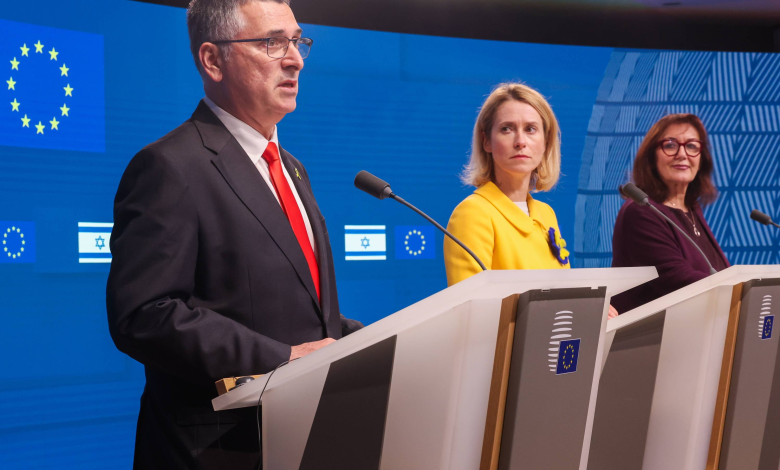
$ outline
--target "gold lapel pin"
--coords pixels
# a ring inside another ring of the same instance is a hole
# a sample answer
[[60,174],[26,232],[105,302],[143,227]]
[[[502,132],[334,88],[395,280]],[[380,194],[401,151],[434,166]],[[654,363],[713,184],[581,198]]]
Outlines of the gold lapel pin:
[[297,168],[295,168],[295,173],[298,179],[301,180],[301,177],[299,172]]

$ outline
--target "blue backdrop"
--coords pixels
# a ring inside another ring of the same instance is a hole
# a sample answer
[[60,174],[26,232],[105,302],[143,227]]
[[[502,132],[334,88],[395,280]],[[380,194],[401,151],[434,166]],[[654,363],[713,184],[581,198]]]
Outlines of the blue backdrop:
[[[41,1],[5,4],[0,16],[0,225],[4,243],[0,258],[0,420],[0,468],[130,468],[139,398],[143,385],[143,367],[116,350],[107,332],[104,292],[110,258],[105,242],[111,232],[113,196],[124,168],[136,152],[189,118],[203,92],[190,55],[183,10],[120,0]],[[632,144],[653,122],[635,118],[653,101],[664,101],[660,113],[700,99],[702,93],[685,96],[639,93],[663,78],[659,90],[673,90],[676,82],[705,80],[719,69],[681,60],[672,67],[667,53],[440,38],[303,25],[304,34],[316,40],[301,76],[298,109],[278,125],[281,144],[305,163],[331,234],[341,303],[344,313],[368,324],[446,287],[440,234],[432,232],[417,215],[390,201],[379,201],[355,190],[351,180],[363,168],[391,182],[395,191],[445,224],[453,208],[472,191],[457,180],[469,152],[471,131],[479,106],[495,83],[519,79],[540,90],[550,101],[563,129],[563,175],[557,188],[538,197],[555,207],[564,237],[574,249],[575,265],[608,263],[615,201],[607,197],[625,174]],[[767,118],[728,131],[723,142],[735,142],[722,157],[746,195],[717,213],[718,220],[752,205],[778,216],[778,90],[776,82],[746,77],[754,92],[712,97],[722,105],[759,96]],[[769,256],[746,260],[777,263],[778,235],[737,220],[735,233],[749,233]],[[759,62],[777,73],[777,55],[733,54],[724,59],[758,69]],[[352,259],[354,234],[367,233],[374,241],[371,259]],[[760,186],[753,191],[744,162],[762,169]],[[621,146],[597,145],[598,138],[633,137]],[[760,133],[763,144],[743,144]],[[620,110],[624,119],[608,118]],[[730,122],[728,108],[720,121]]]

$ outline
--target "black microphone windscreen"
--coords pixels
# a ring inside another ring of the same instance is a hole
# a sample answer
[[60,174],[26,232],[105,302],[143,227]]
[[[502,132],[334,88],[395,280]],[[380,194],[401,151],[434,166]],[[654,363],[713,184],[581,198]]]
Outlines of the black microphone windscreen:
[[388,183],[366,171],[360,171],[356,176],[354,182],[355,187],[371,195],[380,199],[383,199],[389,196],[392,192]]
[[638,204],[643,205],[648,205],[648,197],[646,193],[645,193],[634,184],[632,183],[627,183],[621,187],[621,193],[628,197]]
[[772,224],[772,220],[770,216],[762,212],[757,210],[753,210],[750,214],[750,218],[764,225],[768,225]]

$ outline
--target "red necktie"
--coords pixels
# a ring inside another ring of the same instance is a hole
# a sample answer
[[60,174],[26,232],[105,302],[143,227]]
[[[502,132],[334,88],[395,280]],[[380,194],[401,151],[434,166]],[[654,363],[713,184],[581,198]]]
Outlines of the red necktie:
[[313,252],[312,247],[300,209],[296,201],[292,191],[284,175],[276,143],[270,142],[267,147],[262,156],[268,162],[272,184],[276,191],[280,204],[292,227],[293,231],[307,261],[319,300],[320,296],[320,291],[319,272],[317,262]]

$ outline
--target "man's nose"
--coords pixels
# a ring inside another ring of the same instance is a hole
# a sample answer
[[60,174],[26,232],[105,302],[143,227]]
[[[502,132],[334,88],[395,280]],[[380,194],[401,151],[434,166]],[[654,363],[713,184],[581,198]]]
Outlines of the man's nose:
[[282,60],[283,60],[283,67],[293,67],[299,70],[303,68],[304,64],[304,60],[301,56],[300,53],[293,43],[290,43],[287,52]]

